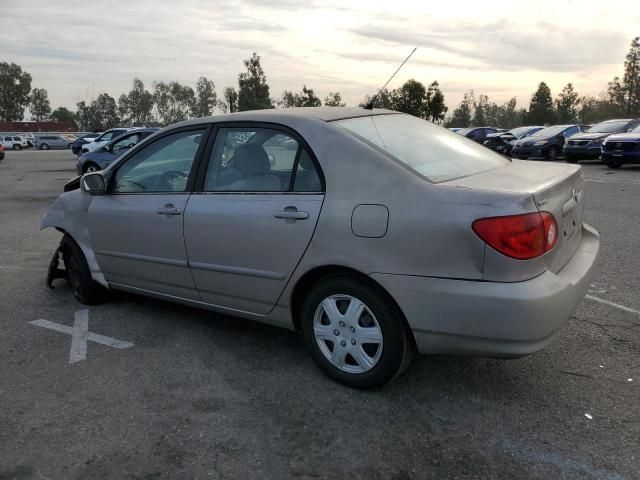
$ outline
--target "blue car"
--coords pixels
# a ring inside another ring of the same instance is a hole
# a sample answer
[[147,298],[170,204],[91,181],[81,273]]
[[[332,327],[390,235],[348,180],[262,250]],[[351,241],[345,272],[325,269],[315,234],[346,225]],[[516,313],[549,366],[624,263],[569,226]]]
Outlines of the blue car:
[[101,170],[105,168],[122,154],[142,140],[159,130],[159,128],[142,128],[133,130],[119,136],[102,147],[94,151],[88,152],[80,156],[77,165],[77,171],[78,175]]
[[640,125],[629,132],[610,135],[603,141],[601,151],[601,157],[604,163],[610,168],[619,168],[625,163],[640,163]]

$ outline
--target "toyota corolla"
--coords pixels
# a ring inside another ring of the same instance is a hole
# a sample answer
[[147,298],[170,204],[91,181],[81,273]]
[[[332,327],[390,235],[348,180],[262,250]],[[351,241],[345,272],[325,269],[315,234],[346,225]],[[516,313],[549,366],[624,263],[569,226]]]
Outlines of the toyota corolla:
[[187,121],[166,128],[142,141],[104,170],[73,179],[42,220],[42,227],[55,227],[64,234],[50,265],[48,282],[65,277],[78,301],[90,305],[108,300],[110,290],[123,290],[199,307],[301,331],[315,362],[332,378],[355,387],[371,387],[387,383],[404,371],[414,352],[516,357],[533,353],[548,344],[587,292],[599,248],[599,234],[584,222],[584,181],[581,166],[509,160],[470,140],[421,119],[390,111],[352,108],[303,108],[240,113]]

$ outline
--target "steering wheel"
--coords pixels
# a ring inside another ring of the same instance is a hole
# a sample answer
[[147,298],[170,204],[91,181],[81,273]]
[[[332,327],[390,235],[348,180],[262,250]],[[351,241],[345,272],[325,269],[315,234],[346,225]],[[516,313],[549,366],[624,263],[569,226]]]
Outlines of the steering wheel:
[[158,188],[165,187],[171,187],[177,178],[188,178],[188,175],[183,172],[179,170],[170,170],[165,172],[164,172],[158,177],[156,181],[156,185]]

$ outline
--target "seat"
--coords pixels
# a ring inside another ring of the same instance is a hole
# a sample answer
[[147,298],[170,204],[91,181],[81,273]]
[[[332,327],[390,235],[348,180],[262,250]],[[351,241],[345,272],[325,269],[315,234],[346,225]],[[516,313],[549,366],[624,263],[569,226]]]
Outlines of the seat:
[[268,156],[262,146],[255,144],[246,144],[237,148],[232,159],[231,164],[236,171],[243,177],[221,188],[222,190],[239,191],[281,191],[282,187],[281,183],[277,176],[268,173],[271,167]]
[[304,152],[300,155],[299,164],[302,170],[299,169],[296,175],[295,186],[295,191],[302,192],[317,192],[322,191],[322,185],[315,166],[312,160],[306,152]]

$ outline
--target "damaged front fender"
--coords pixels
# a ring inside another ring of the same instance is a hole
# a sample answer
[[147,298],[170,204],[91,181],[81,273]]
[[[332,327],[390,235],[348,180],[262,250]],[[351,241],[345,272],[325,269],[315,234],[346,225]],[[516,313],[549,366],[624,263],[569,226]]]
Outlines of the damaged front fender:
[[40,229],[52,227],[62,231],[71,236],[81,249],[85,257],[94,281],[108,288],[109,286],[97,262],[94,251],[91,247],[89,239],[88,220],[88,210],[92,201],[92,196],[84,192],[80,188],[61,194],[47,212],[41,222]]

